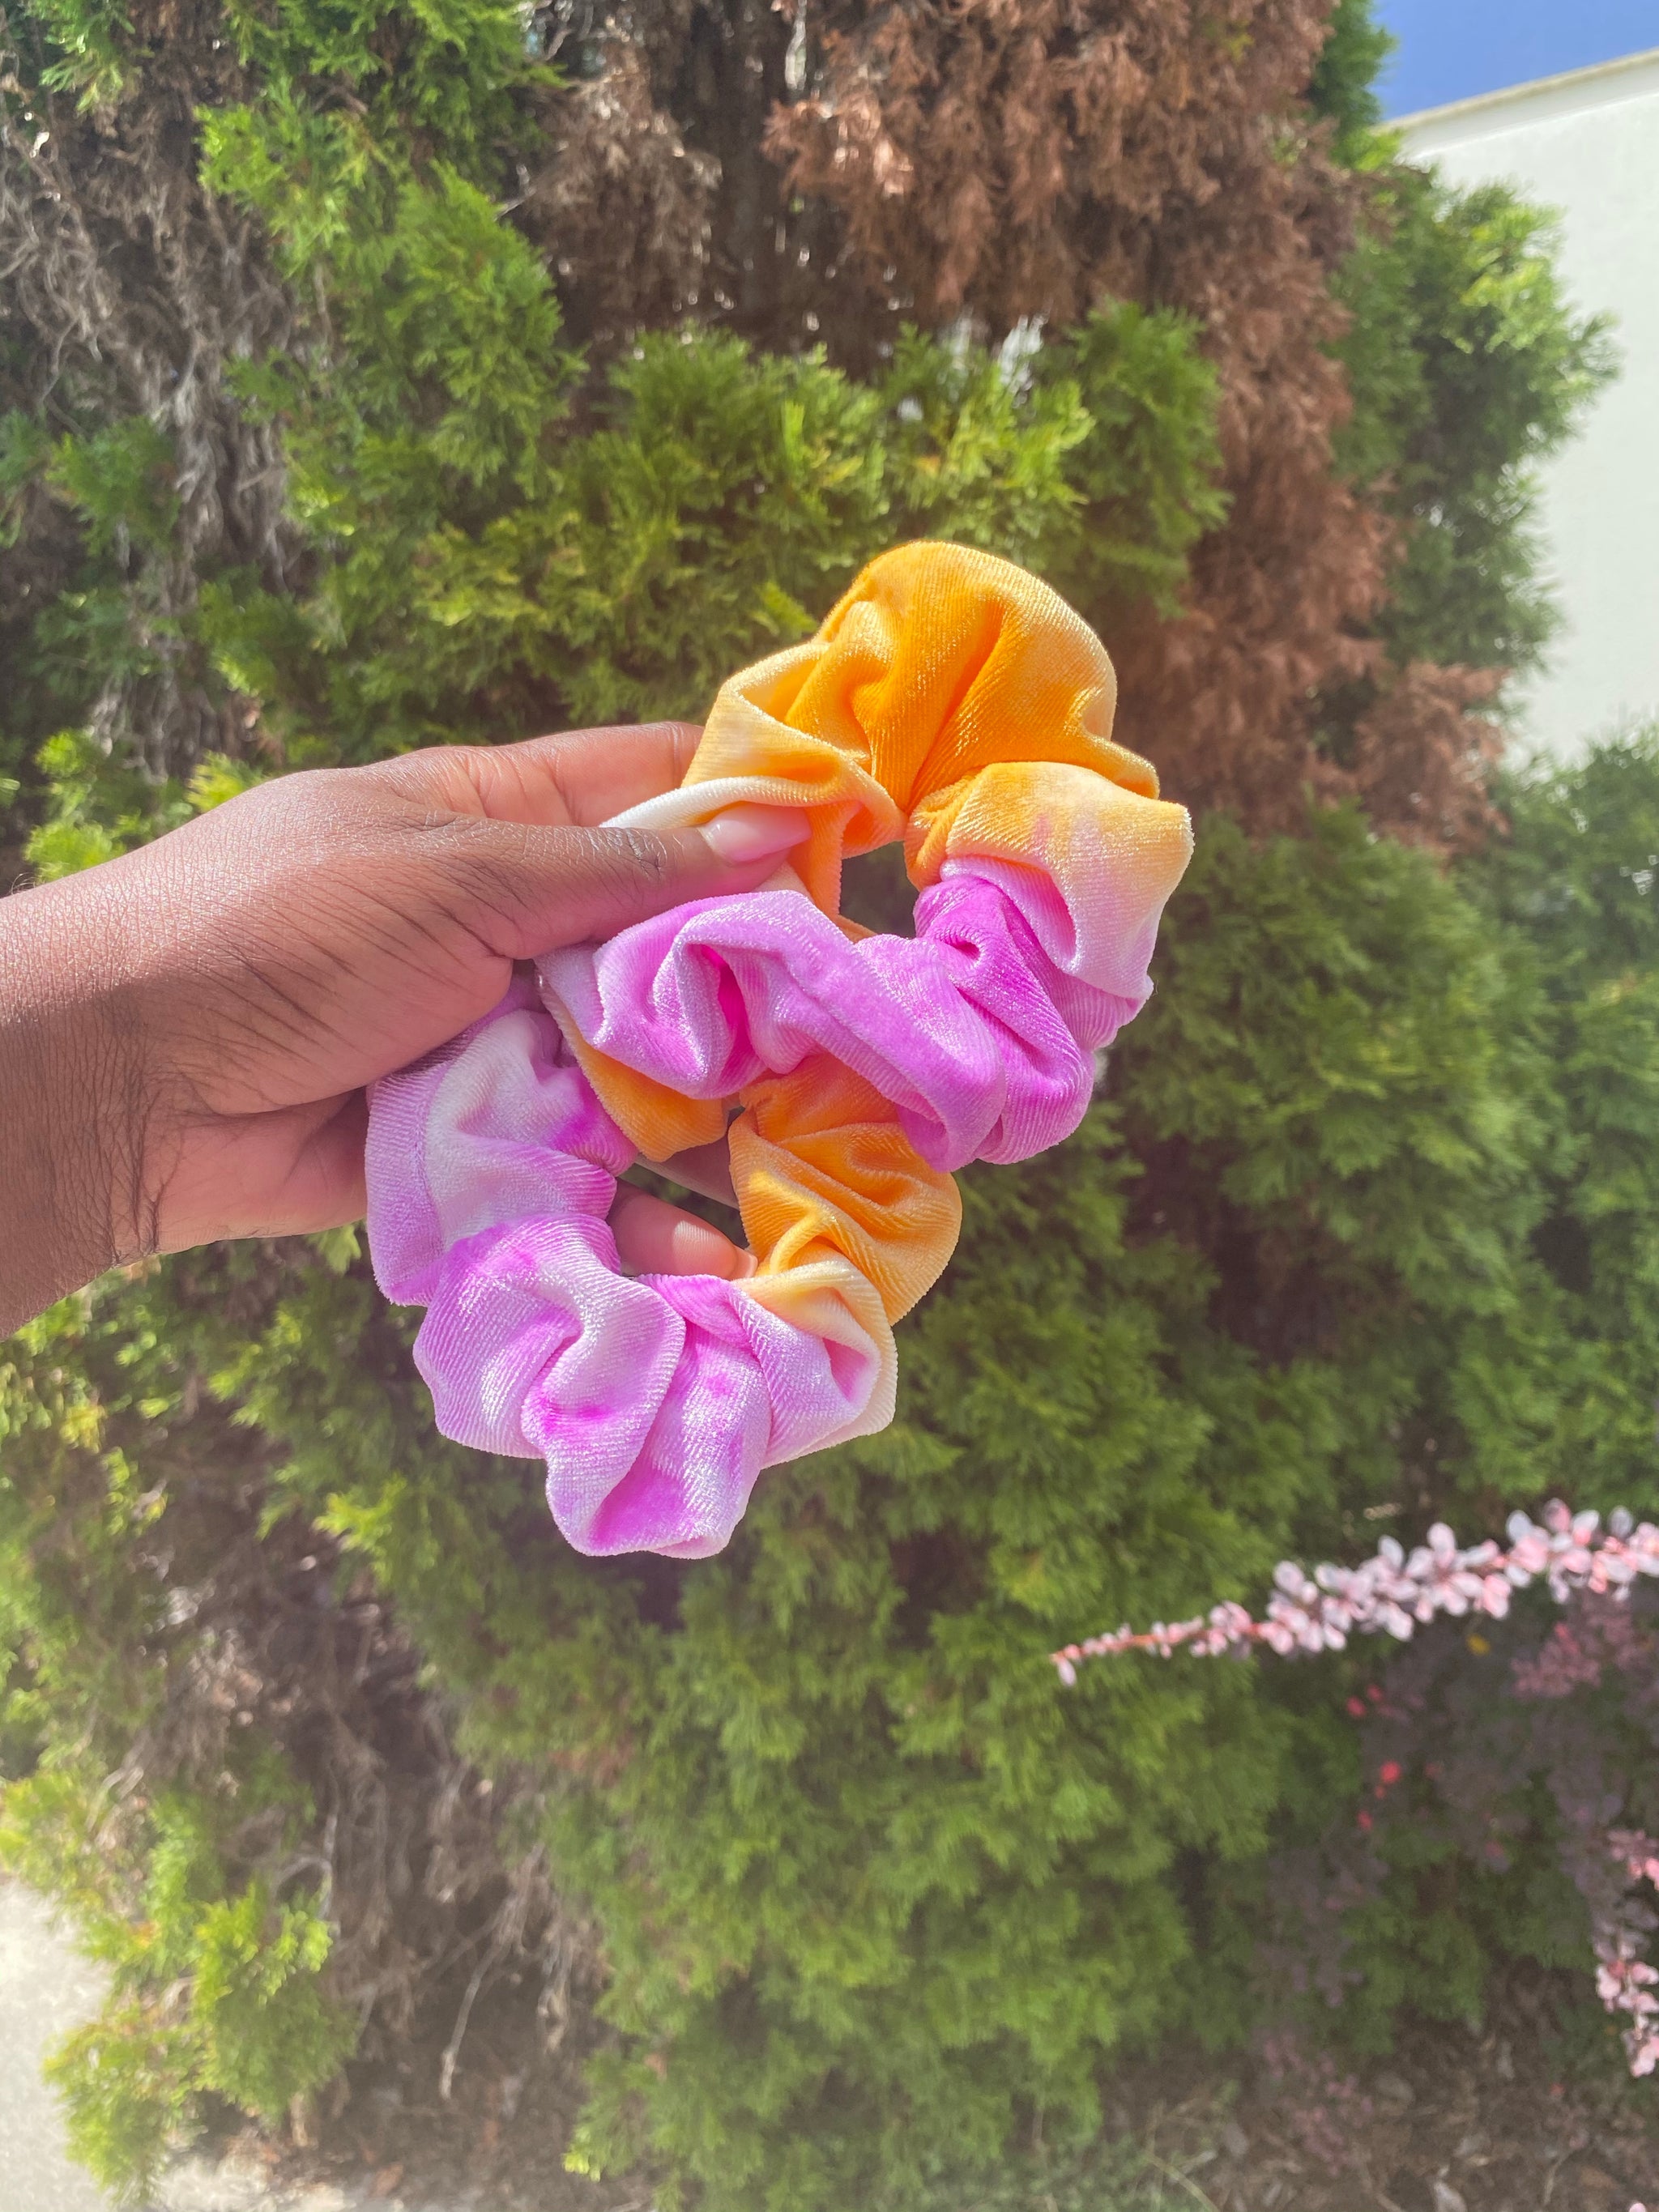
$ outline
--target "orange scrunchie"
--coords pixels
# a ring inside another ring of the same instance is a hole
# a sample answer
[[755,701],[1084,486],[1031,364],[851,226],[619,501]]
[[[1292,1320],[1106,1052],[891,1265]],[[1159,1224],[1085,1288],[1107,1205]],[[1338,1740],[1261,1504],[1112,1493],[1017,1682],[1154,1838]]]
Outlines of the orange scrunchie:
[[[1191,833],[1184,809],[1159,801],[1152,767],[1111,740],[1116,679],[1103,647],[1081,618],[1043,583],[1003,560],[966,548],[924,543],[901,548],[870,563],[810,641],[754,665],[723,685],[680,789],[617,818],[630,826],[683,827],[744,802],[806,809],[811,833],[770,886],[789,884],[838,921],[842,860],[903,839],[908,875],[920,891],[938,881],[948,861],[971,861],[1048,877],[1070,921],[1073,973],[1132,990],[1160,908],[1190,857]],[[729,1134],[733,1183],[758,1269],[752,1292],[810,1328],[790,1289],[821,1312],[820,1292],[833,1289],[875,1320],[846,1275],[873,1286],[888,1324],[915,1305],[946,1266],[960,1229],[960,1201],[951,1176],[927,1165],[905,1135],[896,1108],[860,1076],[823,1054],[743,1089]],[[726,1133],[726,1102],[685,1097],[599,1051],[567,1024],[567,1034],[603,1103],[641,1154],[657,1162]]]

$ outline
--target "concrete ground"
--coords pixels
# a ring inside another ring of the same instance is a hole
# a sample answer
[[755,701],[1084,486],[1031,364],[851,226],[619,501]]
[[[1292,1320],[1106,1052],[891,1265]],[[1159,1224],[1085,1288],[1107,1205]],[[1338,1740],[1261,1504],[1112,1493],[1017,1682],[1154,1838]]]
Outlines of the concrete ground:
[[107,2212],[106,2200],[88,2175],[68,2160],[57,2099],[40,2076],[44,2050],[92,2014],[100,2001],[100,1977],[52,1929],[46,1909],[31,1893],[12,1883],[0,1883],[0,2212]]
[[[51,2045],[94,2014],[100,1999],[100,1973],[78,1955],[39,1898],[16,1884],[0,1880],[0,2212],[111,2212],[110,2202],[86,2172],[68,2159],[58,2100],[41,2077],[41,2060]],[[273,2191],[260,2174],[185,2159],[168,2174],[150,2212],[349,2212],[368,2202],[365,2194],[328,2187]],[[375,2212],[462,2212],[462,2207],[416,2206],[405,2198],[375,2199]]]

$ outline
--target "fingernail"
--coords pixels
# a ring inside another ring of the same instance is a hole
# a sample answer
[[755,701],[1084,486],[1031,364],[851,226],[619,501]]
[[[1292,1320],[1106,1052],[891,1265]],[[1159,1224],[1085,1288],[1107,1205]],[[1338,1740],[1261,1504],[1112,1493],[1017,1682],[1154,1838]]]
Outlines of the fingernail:
[[732,1282],[745,1279],[757,1273],[758,1263],[754,1253],[745,1247],[734,1245],[722,1237],[723,1249],[718,1250],[703,1238],[687,1244],[683,1267],[677,1255],[676,1271],[707,1273]]
[[702,834],[719,858],[733,865],[781,854],[805,841],[811,831],[808,817],[801,809],[758,805],[743,805],[730,808],[703,826]]

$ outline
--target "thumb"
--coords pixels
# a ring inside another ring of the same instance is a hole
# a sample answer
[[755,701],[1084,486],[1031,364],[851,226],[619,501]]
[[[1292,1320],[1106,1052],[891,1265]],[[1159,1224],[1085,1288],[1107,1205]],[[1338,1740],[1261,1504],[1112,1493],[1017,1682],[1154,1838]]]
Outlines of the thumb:
[[561,946],[607,938],[625,927],[690,900],[752,889],[775,871],[784,856],[810,836],[809,817],[799,809],[743,805],[728,810],[703,827],[669,831],[529,824],[459,816],[436,836],[423,831],[419,849],[426,868],[437,871],[451,911],[459,894],[460,916],[494,953],[517,960],[532,958]]

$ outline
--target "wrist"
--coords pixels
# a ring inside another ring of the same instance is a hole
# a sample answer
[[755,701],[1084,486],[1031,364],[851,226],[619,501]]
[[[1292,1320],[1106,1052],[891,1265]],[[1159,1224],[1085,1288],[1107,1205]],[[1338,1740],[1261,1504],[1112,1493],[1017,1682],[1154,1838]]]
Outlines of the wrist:
[[0,1334],[110,1267],[148,1249],[142,1172],[148,1086],[134,1018],[113,988],[100,901],[84,878],[73,878],[0,899]]

